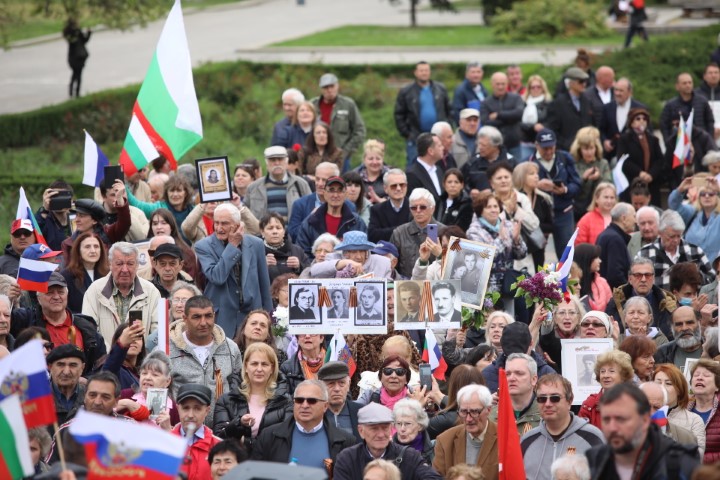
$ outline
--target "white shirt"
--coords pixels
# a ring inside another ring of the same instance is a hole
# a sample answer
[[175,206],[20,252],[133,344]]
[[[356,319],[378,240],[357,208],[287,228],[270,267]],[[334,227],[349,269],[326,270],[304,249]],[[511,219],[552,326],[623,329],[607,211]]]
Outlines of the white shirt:
[[323,428],[323,422],[321,421],[318,425],[314,427],[310,430],[305,430],[300,424],[296,422],[296,426],[299,431],[306,434],[311,434],[316,432]]
[[599,87],[597,87],[598,95],[603,103],[603,104],[607,104],[611,102],[613,98],[612,92],[611,89],[603,90]]
[[418,156],[417,160],[420,165],[427,171],[432,181],[435,188],[437,194],[441,196],[442,192],[437,174],[436,175],[437,169],[436,165],[431,165],[425,162]]
[[211,342],[210,344],[203,346],[196,345],[189,341],[186,332],[183,332],[183,338],[188,345],[192,348],[194,353],[201,365],[204,365],[210,353],[210,351],[213,346],[214,342]]
[[618,127],[618,131],[621,132],[625,127],[631,103],[631,99],[628,99],[624,105],[617,104],[616,115],[616,122]]

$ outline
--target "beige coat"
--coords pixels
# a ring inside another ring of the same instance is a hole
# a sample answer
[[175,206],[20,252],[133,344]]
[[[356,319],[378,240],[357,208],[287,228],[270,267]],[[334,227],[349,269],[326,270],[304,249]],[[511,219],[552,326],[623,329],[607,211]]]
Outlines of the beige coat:
[[[433,466],[441,475],[445,476],[450,468],[457,464],[466,463],[466,450],[467,434],[464,425],[458,425],[442,433],[436,438],[435,451]],[[499,475],[497,425],[488,419],[488,424],[475,467],[480,467],[486,480],[497,480]]]

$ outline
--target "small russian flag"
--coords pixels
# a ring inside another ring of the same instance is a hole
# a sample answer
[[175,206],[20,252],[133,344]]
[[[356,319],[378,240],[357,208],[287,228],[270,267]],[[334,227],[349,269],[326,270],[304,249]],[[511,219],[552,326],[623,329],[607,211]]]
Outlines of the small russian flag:
[[430,328],[426,328],[424,349],[422,355],[423,362],[430,364],[433,377],[439,380],[445,380],[445,374],[447,370],[447,365],[442,355],[434,334]]
[[109,160],[92,138],[89,133],[85,130],[84,164],[84,173],[82,183],[92,187],[99,187],[104,177],[104,167],[109,165]]
[[667,416],[668,406],[663,406],[654,413],[651,417],[651,421],[660,427],[664,427],[668,425],[668,420]]
[[567,303],[570,299],[567,285],[574,257],[575,243],[579,230],[577,227],[574,233],[568,242],[556,267],[556,271],[560,273],[560,279],[562,290]]
[[26,248],[21,257],[19,263],[17,282],[21,289],[27,291],[33,291],[45,293],[48,291],[48,283],[52,274],[56,271],[59,265],[55,263],[43,260],[55,257],[62,252],[52,250],[45,245],[39,244],[33,244]]

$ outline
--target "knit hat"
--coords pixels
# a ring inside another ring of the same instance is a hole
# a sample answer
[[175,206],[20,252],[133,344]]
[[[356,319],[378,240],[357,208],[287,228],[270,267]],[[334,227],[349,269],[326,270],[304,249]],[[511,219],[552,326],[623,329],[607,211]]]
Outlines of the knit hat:
[[630,125],[635,118],[641,115],[645,116],[648,124],[650,120],[650,115],[647,109],[640,107],[637,108],[633,108],[629,111],[628,116],[627,124]]
[[46,359],[47,364],[50,365],[59,360],[67,358],[78,358],[84,363],[86,362],[86,358],[83,351],[74,345],[68,344],[64,344],[53,348],[47,356]]

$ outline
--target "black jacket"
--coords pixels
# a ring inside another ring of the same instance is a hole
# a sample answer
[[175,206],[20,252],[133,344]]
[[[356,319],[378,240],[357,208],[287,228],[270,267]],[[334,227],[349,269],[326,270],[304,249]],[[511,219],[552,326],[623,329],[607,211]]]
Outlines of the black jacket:
[[[676,340],[673,340],[660,346],[654,354],[655,364],[666,363],[674,364],[674,358],[676,354],[679,347]],[[698,351],[702,349],[699,347]]]
[[[613,99],[613,101],[603,106],[602,113],[600,117],[600,123],[599,128],[601,135],[601,140],[611,140],[615,145],[622,132],[618,127],[617,120],[617,104]],[[630,100],[630,109],[639,108],[647,108],[645,105],[632,98]],[[624,128],[630,126],[626,124]]]
[[[348,408],[353,434],[357,442],[362,442],[362,439],[359,434],[358,429],[358,415],[359,409],[364,406],[352,400],[352,399],[349,393],[346,400],[346,404]],[[328,422],[334,423],[334,413],[328,408],[325,415]]]
[[508,162],[514,169],[515,163],[515,159],[510,156],[505,146],[501,146],[497,159],[492,162],[483,157],[481,157],[479,153],[474,155],[469,161],[462,166],[461,171],[464,177],[465,183],[465,189],[468,193],[473,189],[481,190],[490,189],[489,179],[487,177],[486,171],[492,163],[503,161]]
[[20,255],[13,249],[11,244],[7,244],[4,250],[4,254],[0,258],[0,274],[6,274],[16,279],[18,271]]
[[[420,127],[420,104],[419,99],[421,88],[417,82],[412,82],[401,89],[396,99],[396,103],[394,109],[394,117],[397,130],[404,139],[414,142],[419,134],[422,133]],[[451,116],[452,112],[451,106],[446,88],[441,82],[430,81],[430,85],[433,95],[437,117],[436,121],[445,121],[453,123]]]
[[[241,424],[241,416],[250,413],[247,398],[239,392],[238,387],[241,381],[239,373],[234,373],[228,378],[231,388],[229,393],[224,393],[218,400],[215,406],[213,421],[213,433],[222,439],[235,439],[239,441],[244,436],[244,442],[248,452],[252,452],[253,448],[251,436],[251,428]],[[279,382],[275,391],[275,395],[269,400],[259,424],[259,434],[271,426],[284,422],[286,418],[292,417],[292,399],[285,382]]]
[[710,87],[707,82],[703,81],[698,88],[695,89],[695,93],[704,96],[709,101],[720,101],[720,84],[714,87]]
[[[403,447],[391,441],[384,454],[383,459],[393,462],[400,470],[402,480],[440,480],[444,478],[428,464],[419,452],[411,447]],[[338,455],[336,462],[333,476],[334,480],[362,480],[364,467],[374,459],[369,453],[364,442],[345,450]],[[399,455],[402,451],[401,461],[397,461]]]
[[457,425],[458,415],[457,410],[448,410],[446,411],[442,411],[438,413],[430,419],[429,425],[426,430],[429,436],[432,440],[449,429]]
[[393,230],[411,220],[409,205],[409,201],[405,199],[399,211],[395,211],[390,200],[373,205],[370,209],[370,217],[368,231],[368,238],[370,242],[376,243],[381,240],[389,241],[392,234]]
[[[635,478],[645,480],[689,480],[694,469],[700,465],[700,459],[698,453],[698,447],[694,445],[681,445],[660,432],[657,426],[651,423],[647,435],[646,442],[652,447],[647,454],[647,458]],[[591,471],[591,479],[596,480],[619,480],[615,465],[611,445],[599,445],[585,452]]]
[[[328,210],[328,203],[323,203],[303,222],[297,235],[296,244],[301,247],[308,257],[314,258],[312,251],[312,245],[319,235],[327,232],[325,216]],[[357,230],[358,231],[367,232],[367,227],[361,218],[346,203],[342,205],[340,225],[336,236],[341,239],[345,232]]]
[[589,99],[583,95],[579,96],[580,108],[580,112],[576,109],[569,94],[561,94],[552,101],[549,106],[546,127],[554,131],[557,137],[557,149],[569,151],[578,130],[584,127],[594,125],[596,117]]
[[[287,235],[283,245],[276,249],[265,244],[265,251],[266,255],[272,253],[277,261],[277,265],[268,266],[269,279],[271,283],[278,276],[287,273],[292,273],[298,275],[306,268],[310,266],[310,261],[301,247],[292,243]],[[300,266],[296,269],[290,268],[287,264],[287,259],[292,256],[299,258]]]
[[407,192],[408,197],[416,188],[425,188],[433,195],[436,205],[439,203],[441,194],[443,189],[443,183],[442,181],[444,172],[439,162],[436,166],[435,174],[439,185],[440,185],[441,193],[438,194],[431,177],[427,170],[417,161],[414,161],[411,166],[406,169],[407,184]]
[[[488,125],[496,127],[501,133],[503,138],[503,145],[509,149],[518,146],[521,140],[521,122],[523,113],[525,108],[525,104],[521,97],[517,94],[510,92],[501,98],[491,95],[485,98],[480,110],[480,122],[483,126]],[[496,119],[490,119],[491,113],[497,113]]]
[[[253,450],[250,459],[282,463],[288,463],[290,460],[290,454],[292,447],[292,441],[293,431],[296,427],[295,419],[292,416],[281,423],[269,427],[261,431],[255,441]],[[355,444],[355,438],[348,433],[336,427],[323,418],[323,426],[328,438],[330,457],[335,464],[336,458],[341,451]]]
[[446,203],[447,197],[447,192],[443,191],[441,198],[436,207],[436,216],[441,222],[447,226],[454,225],[458,225],[463,231],[467,231],[471,223],[474,212],[472,205],[472,200],[468,194],[464,191],[461,192],[461,196],[453,201],[452,205],[448,208]]
[[[81,313],[84,295],[92,281],[86,271],[83,273],[83,282],[78,282],[71,272],[66,269],[59,272],[64,277],[68,287],[68,298],[67,307],[74,313]],[[94,278],[98,279],[104,276],[95,269]]]
[[305,380],[304,374],[297,355],[294,355],[280,365],[280,373],[285,377],[288,387],[288,393],[292,396],[298,384]]
[[[659,121],[660,128],[666,145],[674,145],[670,140],[674,133],[672,120],[677,118],[678,112],[682,113],[683,118],[687,120],[691,110],[694,110],[693,126],[702,129],[712,137],[714,133],[714,117],[708,101],[707,97],[693,93],[690,102],[685,102],[679,96],[667,101],[661,113]],[[672,151],[672,147],[668,150]]]
[[[617,157],[619,158],[625,154],[629,155],[624,164],[622,170],[630,184],[642,171],[645,171],[643,161],[643,152],[639,137],[636,132],[631,129],[627,129],[620,137],[617,144]],[[650,132],[646,132],[645,135],[648,139],[649,153],[649,168],[647,171],[653,178],[653,183],[660,182],[664,164],[662,151],[659,144],[659,140]]]
[[601,248],[601,266],[600,273],[603,278],[605,278],[611,287],[615,288],[626,283],[631,262],[630,254],[626,248],[631,237],[613,222],[596,238],[596,245]]

